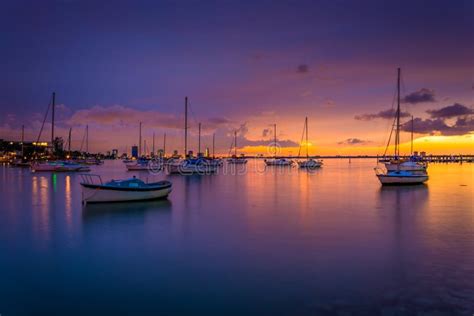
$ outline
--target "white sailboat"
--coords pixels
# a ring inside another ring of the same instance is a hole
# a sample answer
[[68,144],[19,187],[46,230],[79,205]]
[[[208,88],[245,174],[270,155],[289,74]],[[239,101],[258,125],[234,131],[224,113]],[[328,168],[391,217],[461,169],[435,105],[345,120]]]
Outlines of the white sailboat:
[[419,156],[413,156],[413,142],[414,120],[412,115],[411,126],[411,150],[410,159],[403,159],[399,157],[395,157],[394,159],[390,159],[384,163],[387,171],[395,171],[399,170],[410,171],[426,171],[428,166],[426,162],[420,161]]
[[237,131],[234,131],[234,144],[233,142],[234,148],[234,153],[231,157],[227,159],[227,163],[232,164],[245,164],[247,163],[247,159],[242,155],[241,156],[237,156]]
[[265,164],[268,166],[292,166],[294,163],[294,161],[290,159],[284,158],[278,158],[276,157],[277,151],[276,147],[277,145],[276,128],[276,124],[274,124],[274,144],[275,148],[274,157],[273,159],[264,159]]
[[320,168],[323,164],[322,160],[315,159],[311,158],[309,158],[309,153],[308,132],[308,119],[307,116],[305,119],[305,123],[304,132],[306,136],[306,160],[298,161],[298,164],[300,168],[313,169]]
[[[407,161],[400,159],[400,91],[400,68],[398,68],[397,87],[397,109],[395,118],[396,122],[394,158],[388,162],[385,163],[385,170],[377,167],[375,169],[376,175],[382,184],[420,184],[426,182],[429,178],[427,173],[426,166],[415,161]],[[413,132],[413,118],[412,120],[412,134]],[[412,141],[413,143],[413,136]]]

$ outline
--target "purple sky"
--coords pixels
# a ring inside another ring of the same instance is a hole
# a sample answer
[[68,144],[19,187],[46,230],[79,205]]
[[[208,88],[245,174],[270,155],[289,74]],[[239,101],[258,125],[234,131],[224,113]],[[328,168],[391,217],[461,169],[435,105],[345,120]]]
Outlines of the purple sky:
[[[312,138],[323,147],[381,145],[386,139],[389,120],[376,117],[379,112],[391,110],[397,67],[402,67],[403,79],[404,110],[419,118],[419,136],[434,134],[465,135],[474,129],[472,118],[474,61],[473,32],[474,10],[472,1],[315,1],[88,1],[74,0],[52,1],[3,1],[0,16],[2,35],[0,55],[2,66],[0,77],[1,138],[16,137],[22,124],[26,125],[29,138],[36,137],[52,91],[56,91],[58,98],[58,133],[65,133],[71,125],[76,132],[75,143],[80,143],[85,124],[90,124],[93,151],[130,147],[136,140],[138,120],[145,121],[145,135],[150,143],[151,133],[169,133],[170,148],[180,148],[184,96],[189,96],[193,113],[191,120],[193,133],[197,121],[202,121],[206,134],[217,133],[220,147],[229,147],[231,130],[240,128],[241,145],[258,146],[267,140],[269,125],[276,122],[280,126],[279,139],[299,143],[305,115],[310,117]],[[433,117],[432,112],[460,110],[450,117]],[[464,108],[448,108],[457,103]],[[372,119],[355,119],[365,115]],[[350,139],[365,141],[352,143]]]

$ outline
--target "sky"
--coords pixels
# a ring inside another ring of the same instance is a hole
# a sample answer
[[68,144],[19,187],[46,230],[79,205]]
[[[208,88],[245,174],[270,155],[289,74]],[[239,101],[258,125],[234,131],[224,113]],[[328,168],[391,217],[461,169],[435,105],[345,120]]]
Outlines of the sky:
[[[402,73],[401,97],[402,117],[402,153],[410,150],[411,115],[414,117],[415,150],[438,154],[474,154],[474,41],[474,2],[470,1],[274,1],[179,1],[101,1],[73,0],[11,1],[1,2],[0,81],[0,138],[18,140],[24,124],[27,141],[37,139],[52,93],[56,92],[56,134],[65,138],[72,127],[72,149],[80,149],[86,125],[89,125],[89,150],[102,153],[117,147],[121,153],[138,143],[138,123],[143,121],[143,137],[150,152],[154,132],[156,149],[163,147],[163,134],[167,135],[167,150],[183,150],[184,98],[189,97],[190,149],[197,151],[197,125],[202,122],[202,147],[211,147],[213,133],[216,138],[216,153],[227,154],[232,144],[233,132],[238,131],[238,152],[250,154],[269,154],[268,144],[274,139],[273,124],[277,124],[277,138],[282,154],[297,155],[301,144],[304,119],[309,118],[309,154],[383,154],[391,128],[398,66]],[[40,139],[46,141],[50,138],[50,116]]]

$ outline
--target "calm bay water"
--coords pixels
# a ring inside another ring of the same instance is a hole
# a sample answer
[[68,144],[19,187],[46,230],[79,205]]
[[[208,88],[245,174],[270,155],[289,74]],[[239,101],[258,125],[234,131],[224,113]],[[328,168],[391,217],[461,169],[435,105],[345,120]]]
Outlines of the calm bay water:
[[429,165],[430,180],[426,185],[382,188],[373,172],[375,160],[326,160],[324,168],[311,173],[295,169],[277,172],[275,168],[264,170],[262,161],[249,161],[245,175],[223,174],[211,176],[170,176],[126,172],[122,161],[109,161],[103,166],[93,167],[92,173],[101,174],[105,179],[137,176],[150,181],[166,178],[173,182],[174,189],[168,200],[119,204],[81,205],[80,176],[75,174],[31,173],[27,170],[0,167],[0,312],[1,316],[39,314],[86,315],[90,314],[223,315],[474,315],[474,164]]

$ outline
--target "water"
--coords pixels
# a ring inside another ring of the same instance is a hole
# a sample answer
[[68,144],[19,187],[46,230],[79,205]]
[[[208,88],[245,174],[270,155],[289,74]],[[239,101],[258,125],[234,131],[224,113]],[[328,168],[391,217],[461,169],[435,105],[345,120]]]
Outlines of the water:
[[[31,173],[27,170],[0,167],[0,315],[47,314],[78,315],[98,314],[135,315],[142,314],[171,315],[473,315],[474,308],[474,164],[429,165],[430,180],[427,185],[382,188],[373,173],[374,160],[353,160],[350,164],[345,160],[326,160],[323,169],[310,173],[294,169],[281,172],[263,171],[262,162],[250,162],[244,175],[221,174],[214,176],[168,176],[175,188],[167,201],[82,206],[78,174]],[[103,166],[93,167],[93,173],[100,173],[105,179],[127,177],[133,174],[150,181],[167,177],[145,173],[127,173],[121,161],[109,161]]]

